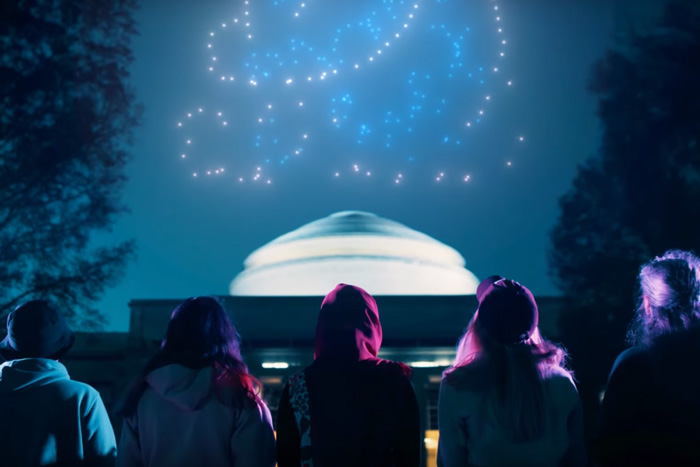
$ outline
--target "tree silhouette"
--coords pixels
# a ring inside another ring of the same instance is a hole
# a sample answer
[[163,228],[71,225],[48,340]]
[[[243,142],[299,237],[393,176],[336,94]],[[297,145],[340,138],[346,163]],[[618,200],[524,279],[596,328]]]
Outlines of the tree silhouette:
[[550,271],[568,301],[567,311],[561,315],[562,338],[569,348],[591,424],[599,395],[615,357],[624,347],[625,331],[635,309],[636,277],[640,265],[672,247],[700,251],[700,90],[700,3],[693,0],[670,0],[655,25],[642,32],[631,31],[593,67],[589,88],[598,98],[598,114],[604,130],[599,155],[589,159],[579,168],[572,187],[560,200],[560,216],[551,233]]
[[117,280],[135,251],[132,240],[111,246],[93,246],[94,232],[108,231],[118,215],[126,210],[120,199],[125,179],[124,171],[133,129],[138,122],[141,111],[127,82],[129,65],[132,60],[130,41],[136,32],[133,17],[135,0],[98,0],[87,2],[64,0],[19,0],[0,3],[0,188],[0,316],[4,316],[19,303],[30,298],[50,297],[62,305],[74,325],[90,328],[100,327],[105,318],[91,307],[106,287]]

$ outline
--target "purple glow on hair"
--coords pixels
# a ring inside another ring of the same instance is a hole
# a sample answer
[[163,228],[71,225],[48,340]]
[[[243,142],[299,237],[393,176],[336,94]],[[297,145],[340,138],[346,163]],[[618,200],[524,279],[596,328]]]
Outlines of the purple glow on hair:
[[690,252],[681,250],[671,250],[642,266],[639,275],[640,296],[637,313],[628,333],[628,340],[633,344],[648,344],[660,335],[685,329],[696,323],[700,323],[700,258]]
[[484,394],[484,399],[495,411],[496,416],[514,439],[522,443],[539,438],[546,426],[546,420],[544,380],[549,376],[557,373],[572,378],[571,374],[564,366],[566,354],[564,349],[548,341],[542,337],[536,326],[527,340],[513,344],[506,344],[493,338],[479,320],[479,312],[477,310],[460,341],[454,366],[445,371],[443,378],[446,383]]

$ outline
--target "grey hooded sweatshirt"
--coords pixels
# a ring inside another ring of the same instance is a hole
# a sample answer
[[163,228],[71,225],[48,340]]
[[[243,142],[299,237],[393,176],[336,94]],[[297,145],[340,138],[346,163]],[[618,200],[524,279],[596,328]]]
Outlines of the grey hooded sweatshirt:
[[113,465],[116,454],[116,443],[114,433],[104,405],[98,392],[89,385],[71,380],[65,367],[56,360],[38,358],[30,358],[7,361],[0,366],[0,464],[10,466],[54,466]]
[[147,387],[140,399],[135,412],[124,420],[117,465],[122,466],[200,466],[275,467],[275,442],[270,412],[262,401],[258,404],[246,398],[244,404],[223,404],[213,388],[211,368],[191,369],[176,363],[157,368],[146,376]]

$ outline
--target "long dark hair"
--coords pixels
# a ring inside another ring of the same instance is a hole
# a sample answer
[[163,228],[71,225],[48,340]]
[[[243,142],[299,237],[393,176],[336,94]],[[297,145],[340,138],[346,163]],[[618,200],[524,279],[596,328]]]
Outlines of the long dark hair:
[[649,345],[658,337],[671,332],[680,331],[700,324],[700,258],[690,252],[681,250],[669,250],[663,256],[658,257],[642,266],[639,275],[639,299],[638,308],[627,335],[629,342],[634,345]]
[[543,380],[547,374],[559,373],[571,378],[571,374],[565,367],[566,352],[563,348],[543,338],[536,327],[528,339],[513,345],[507,345],[493,338],[479,322],[477,310],[460,341],[454,365],[445,372],[444,380],[453,386],[483,394],[486,400],[491,404],[482,404],[483,410],[493,409],[499,422],[510,434],[513,441],[522,442],[538,439],[544,432],[546,426],[545,399]]
[[221,303],[215,297],[203,296],[189,298],[180,303],[173,311],[161,348],[147,363],[126,397],[121,413],[126,416],[133,414],[146,387],[146,376],[154,370],[169,364],[178,364],[194,369],[212,367],[212,376],[217,396],[223,402],[232,402],[223,400],[222,389],[231,388],[240,390],[235,392],[234,403],[242,403],[241,395],[259,403],[259,381],[249,374],[240,352],[240,338]]

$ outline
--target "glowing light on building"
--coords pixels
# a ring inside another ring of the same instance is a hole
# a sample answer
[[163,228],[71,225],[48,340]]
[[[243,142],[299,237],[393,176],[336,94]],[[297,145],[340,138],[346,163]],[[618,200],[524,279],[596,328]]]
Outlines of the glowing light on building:
[[290,367],[289,363],[285,362],[263,362],[262,364],[262,368],[269,369],[286,369]]
[[408,365],[417,368],[430,368],[447,367],[453,364],[452,360],[443,359],[438,360],[430,361],[418,361],[408,362]]

